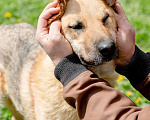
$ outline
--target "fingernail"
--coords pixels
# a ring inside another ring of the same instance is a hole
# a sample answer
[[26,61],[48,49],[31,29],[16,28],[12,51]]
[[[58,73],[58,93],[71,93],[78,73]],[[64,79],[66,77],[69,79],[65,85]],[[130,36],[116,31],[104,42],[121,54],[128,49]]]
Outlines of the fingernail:
[[55,4],[59,2],[56,0],[52,3]]

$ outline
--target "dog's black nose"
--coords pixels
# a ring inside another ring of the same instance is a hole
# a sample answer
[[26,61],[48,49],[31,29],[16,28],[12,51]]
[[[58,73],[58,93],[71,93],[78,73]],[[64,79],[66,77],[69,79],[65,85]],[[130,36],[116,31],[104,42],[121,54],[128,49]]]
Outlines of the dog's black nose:
[[105,41],[103,41],[98,44],[98,49],[101,54],[101,55],[107,59],[108,58],[109,59],[110,57],[111,59],[114,54],[116,49],[115,43],[113,41],[107,40]]

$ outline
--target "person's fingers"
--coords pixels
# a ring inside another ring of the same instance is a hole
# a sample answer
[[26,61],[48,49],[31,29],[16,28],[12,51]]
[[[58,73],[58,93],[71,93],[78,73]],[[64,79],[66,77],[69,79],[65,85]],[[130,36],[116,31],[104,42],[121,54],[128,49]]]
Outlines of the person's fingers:
[[45,28],[47,25],[47,20],[54,14],[55,14],[59,13],[60,9],[61,8],[51,8],[41,14],[39,18],[37,27],[40,28]]
[[121,5],[119,1],[117,0],[116,2],[116,6],[118,15],[120,15],[123,19],[127,20],[128,23],[129,21]]
[[50,33],[49,32],[49,31],[47,27],[47,21],[48,23],[47,19],[48,19],[54,14],[55,14],[59,13],[60,9],[61,8],[51,8],[41,14],[38,21],[37,28],[37,33],[38,33],[43,36]]
[[115,14],[115,15],[117,23],[118,28],[125,28],[127,23],[126,22],[123,18],[116,13]]
[[60,9],[59,7],[55,8],[51,8],[47,10],[41,14],[41,17],[47,20],[48,19],[51,17],[52,17],[53,14],[55,14],[59,13]]
[[54,7],[54,8],[57,7],[58,3],[58,1],[53,1],[55,2],[50,3],[44,8],[43,12],[44,12],[48,9]]
[[119,1],[117,0],[116,2],[117,12],[120,16],[125,14],[125,13]]

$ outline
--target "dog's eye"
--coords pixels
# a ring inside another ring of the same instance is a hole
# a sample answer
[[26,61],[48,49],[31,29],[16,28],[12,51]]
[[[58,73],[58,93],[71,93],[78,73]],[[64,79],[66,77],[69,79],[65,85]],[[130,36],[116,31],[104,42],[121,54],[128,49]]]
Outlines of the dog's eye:
[[105,23],[109,16],[109,14],[108,14],[104,15],[104,16],[102,20],[103,23]]
[[82,23],[79,23],[74,25],[68,26],[68,27],[75,30],[79,30],[83,28],[83,27]]

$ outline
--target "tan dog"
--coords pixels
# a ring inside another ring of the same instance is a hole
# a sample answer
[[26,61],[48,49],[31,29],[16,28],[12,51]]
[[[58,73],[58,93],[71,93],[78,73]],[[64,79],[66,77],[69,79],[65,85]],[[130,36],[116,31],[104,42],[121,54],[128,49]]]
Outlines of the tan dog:
[[[54,66],[50,59],[35,40],[35,35],[36,31],[35,28],[25,23],[14,25],[6,25],[0,26],[0,90],[0,99],[3,104],[12,112],[16,120],[78,120],[77,114],[75,109],[70,106],[65,102],[63,98],[62,93],[63,88],[61,84],[54,76]],[[116,40],[116,21],[114,15],[114,11],[112,8],[116,0],[69,0],[66,4],[63,0],[63,5],[67,6],[64,14],[62,18],[62,29],[65,36],[71,44],[75,52],[79,57],[82,63],[102,78],[106,80],[113,86],[117,75],[115,72],[115,66],[113,61],[117,56],[117,49],[115,44]]]

